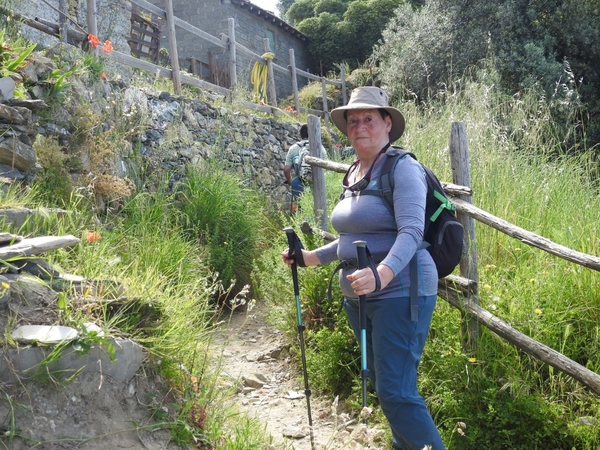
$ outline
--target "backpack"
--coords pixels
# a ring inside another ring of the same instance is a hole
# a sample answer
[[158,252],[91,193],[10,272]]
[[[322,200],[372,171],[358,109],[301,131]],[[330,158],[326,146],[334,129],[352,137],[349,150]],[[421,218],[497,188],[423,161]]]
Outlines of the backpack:
[[293,165],[296,177],[301,179],[304,184],[308,184],[312,183],[312,166],[304,161],[305,156],[310,155],[309,142],[307,139],[302,141],[298,142],[300,149],[298,155],[294,159],[294,163]]
[[[464,230],[462,224],[456,219],[455,207],[447,197],[436,175],[426,166],[419,162],[425,171],[428,189],[426,198],[425,225],[423,237],[424,244],[431,255],[437,269],[439,278],[443,278],[451,273],[459,263],[462,256]],[[396,165],[403,156],[409,156],[418,161],[415,155],[398,147],[393,147],[396,151],[387,155],[383,164],[378,184],[381,189],[364,189],[360,195],[376,195],[382,197],[383,202],[393,216],[394,215],[393,200],[394,179],[393,175]]]

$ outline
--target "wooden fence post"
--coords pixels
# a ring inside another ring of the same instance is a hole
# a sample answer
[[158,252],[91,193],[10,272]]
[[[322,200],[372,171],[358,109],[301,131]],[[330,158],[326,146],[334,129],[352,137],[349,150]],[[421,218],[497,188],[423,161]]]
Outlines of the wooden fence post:
[[346,85],[345,78],[345,68],[344,63],[340,64],[340,79],[342,86],[341,90],[342,94],[342,106],[346,105],[347,99]]
[[293,91],[294,99],[295,110],[298,112],[300,109],[299,97],[298,88],[297,78],[294,49],[290,48],[289,51],[289,57],[290,63],[289,67],[291,75],[292,91]]
[[172,0],[165,0],[165,7],[169,45],[170,58],[172,73],[172,80],[174,87],[174,91],[176,95],[181,95],[182,90],[181,87],[181,82],[176,38],[175,25],[175,19],[173,11],[173,5]]
[[233,91],[235,91],[237,87],[237,76],[236,53],[236,46],[235,23],[234,18],[228,18],[228,29],[229,39],[228,43],[229,47],[229,64],[230,86]]
[[327,87],[326,78],[322,77],[321,81],[322,87],[323,108],[323,111],[326,124],[328,124],[329,119],[328,118],[328,110],[327,91]]
[[[277,107],[276,89],[274,76],[273,63],[271,59],[265,59],[267,65],[268,73],[268,78],[267,82],[268,86],[268,102],[270,106]],[[271,51],[270,42],[268,38],[264,38],[263,40],[266,53]]]
[[[327,231],[328,229],[328,215],[326,199],[326,193],[324,172],[323,168],[313,165],[312,168],[312,186],[314,213],[316,219],[321,229]],[[320,120],[317,116],[309,114],[307,118],[309,141],[310,155],[318,158],[322,158],[321,151],[321,124]]]
[[67,24],[68,8],[67,2],[64,0],[59,0],[59,30],[62,44],[68,44],[68,28]]
[[[451,166],[454,184],[471,187],[469,154],[468,149],[468,142],[464,123],[460,122],[454,122],[451,127],[449,147],[451,162]],[[465,233],[465,246],[459,268],[461,276],[476,282],[474,292],[469,296],[469,300],[475,304],[479,305],[479,298],[477,286],[478,279],[477,256],[477,251],[475,231],[475,222],[473,218],[463,213],[458,212],[457,217],[464,227]],[[472,349],[476,348],[480,332],[480,327],[476,319],[469,316],[465,316],[465,327],[462,329],[466,336],[466,347]],[[472,205],[472,196],[462,195],[458,198]]]
[[96,0],[87,0],[87,21],[88,33],[98,37],[98,32],[96,18],[97,11],[96,8]]

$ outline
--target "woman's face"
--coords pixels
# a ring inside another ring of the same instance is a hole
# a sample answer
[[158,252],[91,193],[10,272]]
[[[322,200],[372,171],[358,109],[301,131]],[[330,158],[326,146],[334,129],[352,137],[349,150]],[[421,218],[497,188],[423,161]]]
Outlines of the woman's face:
[[347,133],[351,144],[358,152],[371,150],[378,153],[389,141],[389,133],[392,126],[392,122],[390,116],[383,118],[378,109],[360,109],[356,110],[349,110],[347,114]]

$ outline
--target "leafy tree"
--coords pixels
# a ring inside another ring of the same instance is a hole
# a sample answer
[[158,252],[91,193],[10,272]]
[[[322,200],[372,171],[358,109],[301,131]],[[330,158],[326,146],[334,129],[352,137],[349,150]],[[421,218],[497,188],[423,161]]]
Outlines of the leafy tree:
[[308,49],[313,58],[313,63],[315,67],[321,74],[333,69],[334,62],[349,58],[351,49],[347,43],[351,34],[345,22],[340,22],[339,17],[331,13],[324,12],[317,17],[312,17],[304,20],[298,25],[298,29],[309,37]]
[[290,7],[294,4],[294,0],[278,0],[276,7],[283,17],[284,17],[288,20],[289,20],[288,15],[287,13]]
[[344,21],[347,22],[353,37],[351,45],[353,49],[352,56],[354,60],[360,64],[366,60],[371,54],[374,46],[380,39],[388,21],[391,13],[400,5],[400,0],[370,0],[365,2],[364,0],[357,0],[350,3],[344,15]]
[[347,8],[347,3],[341,0],[319,0],[315,7],[314,11],[317,16],[324,12],[327,12],[338,16],[341,20]]
[[288,18],[292,24],[300,24],[302,21],[310,18],[314,18],[315,14],[315,0],[298,0],[292,4],[286,13]]
[[[496,2],[473,2],[466,0],[428,0],[420,10],[404,5],[400,8],[383,33],[383,41],[374,52],[383,72],[383,81],[394,88],[396,94],[412,93],[422,100],[442,89],[446,89],[470,67],[486,59],[493,60],[504,88],[511,93],[534,87],[543,89],[548,98],[557,99],[556,105],[568,103],[570,111],[564,112],[566,120],[598,123],[593,117],[600,117],[600,93],[596,87],[600,81],[600,9],[597,0],[584,0],[573,2],[554,0],[535,2],[528,0],[503,0]],[[588,128],[588,134],[598,135],[591,142],[600,142],[600,129]]]
[[[297,23],[297,28],[309,37],[309,50],[315,62],[315,69],[321,73],[333,70],[335,64],[346,61],[351,67],[357,67],[371,55],[373,47],[380,38],[392,11],[400,4],[402,0],[355,0],[349,3],[340,21],[339,12],[344,0],[322,0],[314,6],[314,12],[321,11],[318,15],[305,18]],[[299,0],[288,11],[290,18],[299,19],[308,15],[308,6],[311,0]]]

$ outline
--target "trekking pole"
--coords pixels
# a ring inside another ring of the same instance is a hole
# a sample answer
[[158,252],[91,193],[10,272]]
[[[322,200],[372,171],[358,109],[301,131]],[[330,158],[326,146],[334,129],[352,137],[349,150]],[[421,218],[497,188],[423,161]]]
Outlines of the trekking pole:
[[295,259],[291,266],[294,292],[296,304],[297,320],[297,326],[300,344],[305,393],[307,405],[308,418],[308,422],[310,433],[311,449],[315,449],[310,400],[311,392],[309,388],[304,337],[304,328],[302,317],[302,309],[300,301],[298,277],[297,272],[297,262],[299,258],[303,265],[303,261],[301,252],[303,247],[301,242],[292,227],[283,228],[286,233],[288,241],[288,257]]
[[[367,338],[366,334],[367,330],[366,301],[366,295],[359,295],[359,315],[360,337],[361,363],[362,400],[363,411],[367,406],[367,379],[369,375],[369,372],[367,364]],[[365,268],[369,266],[368,262],[366,242],[361,240],[352,242],[356,247],[357,254],[358,270]],[[366,423],[366,413],[363,419],[363,423]]]

